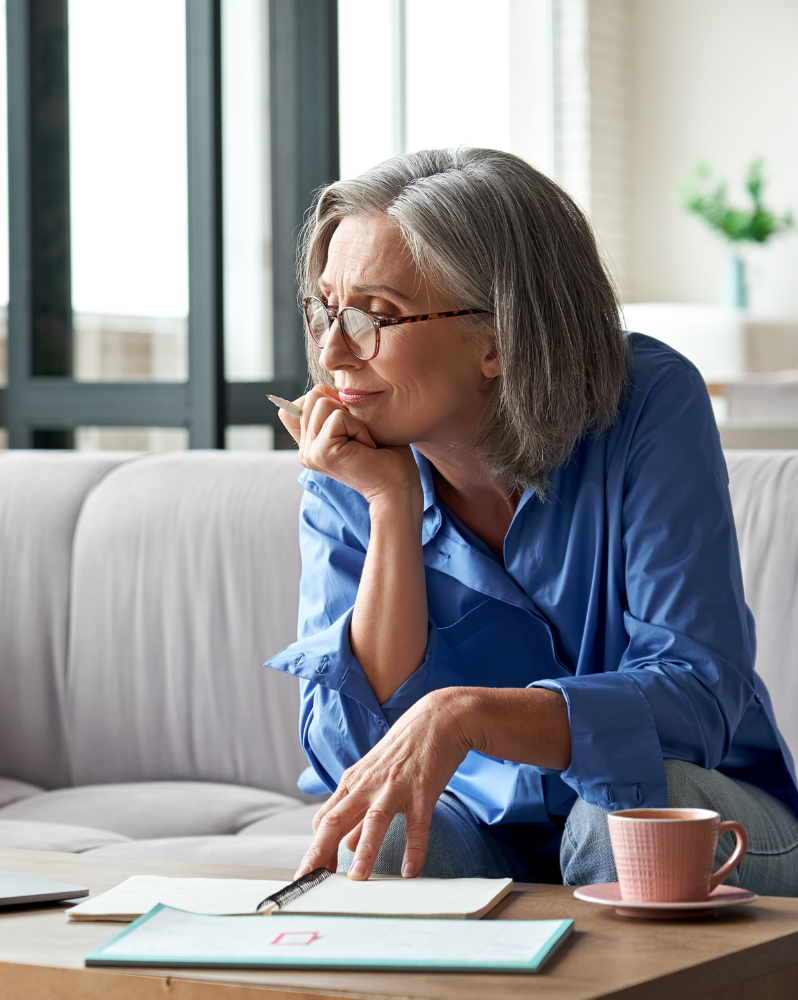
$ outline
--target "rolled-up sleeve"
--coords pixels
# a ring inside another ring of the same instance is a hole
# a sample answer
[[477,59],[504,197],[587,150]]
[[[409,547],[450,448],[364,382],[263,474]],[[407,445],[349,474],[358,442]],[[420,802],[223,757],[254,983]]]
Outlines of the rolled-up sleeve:
[[301,479],[305,489],[300,511],[300,545],[303,569],[300,586],[298,641],[286,647],[264,665],[299,678],[301,690],[300,733],[302,747],[313,771],[302,774],[299,788],[314,795],[336,788],[343,772],[369,751],[399,717],[430,689],[458,683],[460,666],[430,618],[428,625],[428,641],[423,662],[382,705],[377,700],[350,643],[350,626],[369,539],[355,535],[355,524],[368,531],[368,509],[356,493],[326,478],[320,483],[315,474],[303,473]]
[[745,602],[725,463],[706,387],[697,371],[687,366],[649,396],[627,438],[622,503],[623,561],[622,615],[628,643],[615,671],[606,663],[604,672],[535,683],[562,692],[568,704],[572,744],[572,764],[560,775],[584,800],[613,809],[668,804],[663,759],[681,759],[708,769],[716,768],[728,753],[735,732],[754,693],[754,627]]
[[298,641],[286,647],[264,665],[298,677],[301,683],[300,735],[304,752],[315,774],[304,773],[299,786],[312,794],[335,789],[344,770],[363,756],[387,731],[387,721],[350,646],[350,624],[366,552],[367,539],[356,537],[350,524],[353,518],[341,516],[338,504],[356,505],[361,498],[328,479],[322,488],[313,474],[303,473],[301,479],[305,489],[300,510],[300,546],[303,569],[301,580],[298,622]]

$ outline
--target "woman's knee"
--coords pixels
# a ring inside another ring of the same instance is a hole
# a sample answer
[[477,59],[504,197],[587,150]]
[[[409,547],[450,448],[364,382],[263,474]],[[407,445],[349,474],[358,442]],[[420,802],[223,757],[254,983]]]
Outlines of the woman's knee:
[[601,807],[577,798],[566,821],[560,852],[560,867],[564,884],[578,886],[618,881],[610,843],[607,819],[608,813]]
[[[668,785],[669,806],[680,808],[704,808],[717,812],[722,820],[736,820],[745,828],[748,836],[748,851],[738,868],[731,873],[725,884],[744,888],[766,895],[798,895],[798,820],[785,804],[763,789],[712,770],[707,770],[686,762],[667,759],[664,763]],[[734,834],[726,833],[719,839],[715,859],[716,869],[728,859],[735,846]]]

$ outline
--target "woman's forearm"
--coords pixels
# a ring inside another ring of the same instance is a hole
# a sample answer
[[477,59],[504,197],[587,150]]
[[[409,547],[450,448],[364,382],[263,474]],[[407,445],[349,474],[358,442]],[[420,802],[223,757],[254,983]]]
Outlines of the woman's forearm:
[[370,541],[358,591],[350,631],[351,645],[379,703],[384,702],[423,662],[427,640],[427,603],[421,535],[423,502],[419,491],[403,491],[370,504],[371,526]]
[[433,694],[449,700],[458,716],[467,742],[471,748],[496,758],[558,769],[568,768],[571,758],[571,737],[567,706],[564,696],[558,692],[543,688],[447,688]]

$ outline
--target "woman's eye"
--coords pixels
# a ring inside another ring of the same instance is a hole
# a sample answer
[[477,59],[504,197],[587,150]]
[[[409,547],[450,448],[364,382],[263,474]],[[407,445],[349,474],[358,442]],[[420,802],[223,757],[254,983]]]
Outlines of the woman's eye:
[[383,301],[371,303],[367,311],[371,314],[380,317],[389,318],[400,314],[398,310],[392,305]]

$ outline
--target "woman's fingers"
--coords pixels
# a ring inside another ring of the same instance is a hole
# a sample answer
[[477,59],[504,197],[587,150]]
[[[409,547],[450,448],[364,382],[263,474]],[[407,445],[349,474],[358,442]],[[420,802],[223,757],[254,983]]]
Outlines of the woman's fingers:
[[315,835],[323,818],[343,801],[349,793],[346,779],[349,772],[345,772],[337,788],[327,800],[322,804],[314,815],[312,822],[312,828]]
[[431,816],[412,814],[406,816],[406,847],[403,859],[401,873],[403,877],[417,877],[421,871],[426,855],[428,845]]
[[357,849],[360,836],[362,831],[363,821],[361,821],[353,830],[344,837],[343,842],[347,849],[354,853]]
[[364,804],[360,809],[360,815],[357,815],[357,807],[348,799],[331,810],[327,811],[317,823],[314,817],[315,835],[314,840],[304,857],[295,877],[319,867],[328,867],[334,871],[337,863],[338,846],[343,838],[357,825],[366,809]]
[[364,880],[369,878],[385,835],[397,811],[386,799],[370,806],[363,820],[362,828],[353,860],[348,873],[349,878],[353,880]]
[[337,851],[333,854],[326,858],[319,858],[317,854],[310,849],[306,854],[294,875],[295,880],[319,867],[326,868],[333,873],[337,870]]
[[338,402],[327,396],[318,400],[313,407],[307,424],[306,435],[309,440],[322,444],[326,451],[337,439],[341,441],[354,440],[372,449],[376,447],[365,425]]

